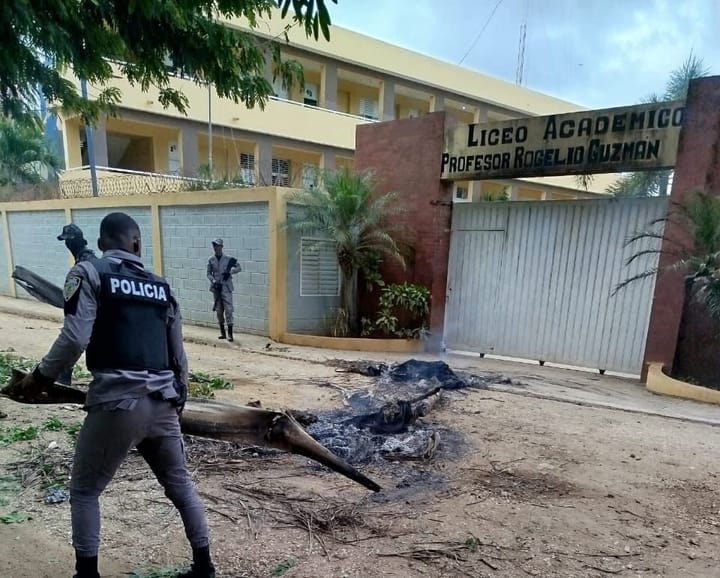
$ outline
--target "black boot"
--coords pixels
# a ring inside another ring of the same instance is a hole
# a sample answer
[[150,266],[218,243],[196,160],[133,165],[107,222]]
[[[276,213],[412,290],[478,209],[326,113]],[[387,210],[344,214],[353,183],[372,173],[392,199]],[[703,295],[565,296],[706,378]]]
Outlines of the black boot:
[[211,561],[209,547],[193,549],[193,563],[190,569],[183,573],[178,574],[176,578],[215,578],[216,575],[214,566]]
[[100,578],[98,571],[98,556],[90,557],[81,557],[76,554],[76,573],[73,578]]
[[220,335],[218,339],[220,339],[222,340],[227,338],[225,327],[226,326],[222,323],[219,324],[220,328]]
[[233,342],[234,341],[233,332],[233,326],[232,324],[228,324],[227,328],[228,330],[228,340],[229,342]]

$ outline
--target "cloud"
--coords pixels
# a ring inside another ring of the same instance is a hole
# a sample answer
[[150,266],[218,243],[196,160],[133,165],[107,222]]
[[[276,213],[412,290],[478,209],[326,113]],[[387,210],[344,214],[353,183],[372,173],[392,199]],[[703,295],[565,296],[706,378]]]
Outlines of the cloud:
[[[716,31],[720,25],[720,3],[716,0],[695,0],[688,2],[665,0],[558,0],[539,2],[528,0],[530,4],[525,53],[524,84],[530,88],[590,107],[609,107],[634,103],[651,92],[662,91],[669,73],[693,51],[709,65],[720,61],[720,43],[716,39]],[[411,10],[407,2],[380,0],[340,0],[331,13],[336,24],[456,64],[469,48],[496,4],[496,0],[414,0]],[[504,0],[463,65],[511,82],[515,82],[520,29],[526,0]]]

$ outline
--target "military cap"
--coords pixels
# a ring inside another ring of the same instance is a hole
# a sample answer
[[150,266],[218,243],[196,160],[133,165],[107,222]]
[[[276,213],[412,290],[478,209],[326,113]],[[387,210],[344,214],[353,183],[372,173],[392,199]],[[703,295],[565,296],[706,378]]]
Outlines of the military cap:
[[64,226],[60,235],[58,235],[57,240],[62,241],[70,239],[79,238],[83,238],[83,232],[78,226],[73,223]]

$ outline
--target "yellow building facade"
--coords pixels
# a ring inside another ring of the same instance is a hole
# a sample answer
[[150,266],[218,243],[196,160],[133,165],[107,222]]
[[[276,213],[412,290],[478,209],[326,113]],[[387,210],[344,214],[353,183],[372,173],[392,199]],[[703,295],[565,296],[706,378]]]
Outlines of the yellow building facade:
[[[181,184],[184,178],[207,177],[210,168],[214,177],[249,186],[308,186],[316,179],[317,170],[353,166],[356,127],[361,124],[420,116],[443,109],[463,123],[480,122],[582,110],[579,106],[334,26],[330,42],[309,40],[298,27],[289,32],[290,43],[282,49],[284,56],[299,61],[304,67],[305,85],[287,90],[279,83],[264,109],[250,109],[217,96],[212,89],[175,76],[172,83],[186,94],[190,104],[186,115],[160,104],[157,90],[142,91],[139,86],[133,86],[118,72],[111,84],[121,90],[122,97],[117,116],[103,119],[94,132],[95,164],[104,183],[116,178],[141,180],[148,189],[159,186],[165,191],[174,191],[173,177]],[[468,202],[500,197],[512,200],[570,199],[601,194],[613,178],[602,174],[595,178],[587,191],[578,191],[574,177],[561,177],[498,182],[456,183],[455,200]],[[61,116],[66,171],[61,178],[63,188],[69,190],[80,182],[89,190],[89,160],[84,128],[79,118]],[[276,15],[255,35],[279,38],[286,23]],[[225,25],[248,29],[241,21],[227,21]],[[89,87],[90,97],[100,89]]]

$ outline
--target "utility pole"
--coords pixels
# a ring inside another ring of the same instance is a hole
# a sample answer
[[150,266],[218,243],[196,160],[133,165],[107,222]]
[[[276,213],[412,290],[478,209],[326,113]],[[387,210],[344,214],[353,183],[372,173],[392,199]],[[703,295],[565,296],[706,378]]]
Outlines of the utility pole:
[[[94,139],[93,130],[89,123],[85,123],[86,145],[87,147],[91,178],[91,184],[93,197],[98,197],[99,195],[95,162]],[[81,94],[83,99],[87,100],[88,98],[87,83],[85,79],[81,79]]]

